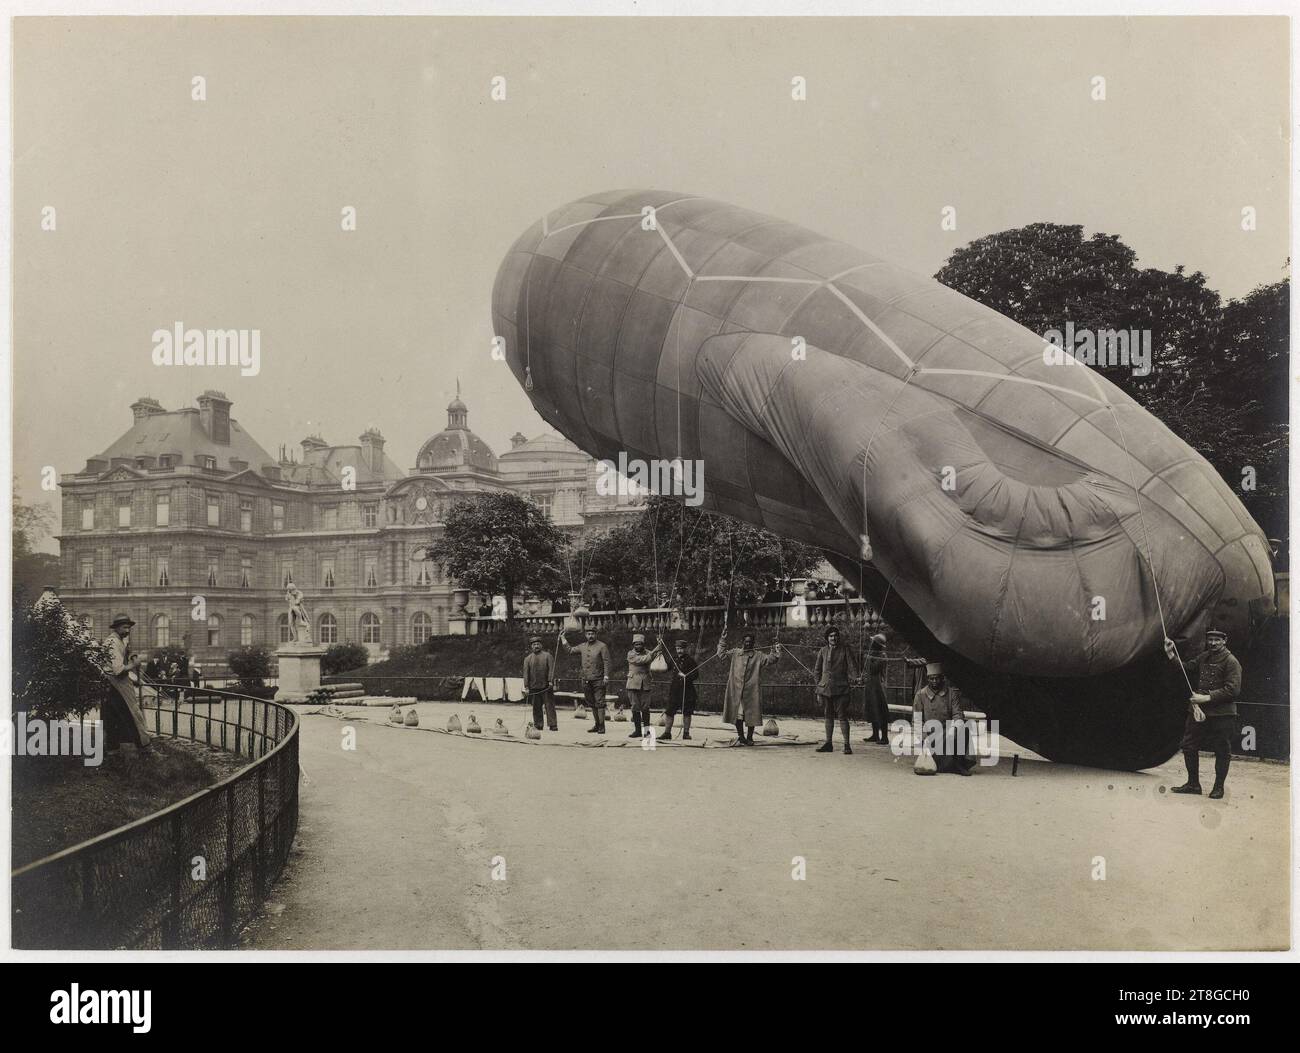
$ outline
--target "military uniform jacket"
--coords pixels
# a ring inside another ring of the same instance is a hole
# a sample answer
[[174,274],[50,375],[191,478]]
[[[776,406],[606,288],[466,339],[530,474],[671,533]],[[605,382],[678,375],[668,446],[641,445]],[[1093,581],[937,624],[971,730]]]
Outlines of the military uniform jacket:
[[1236,701],[1241,691],[1242,670],[1239,660],[1225,647],[1217,657],[1207,650],[1195,659],[1185,663],[1188,675],[1197,686],[1197,692],[1209,696],[1209,702],[1200,704],[1207,717],[1237,715]]

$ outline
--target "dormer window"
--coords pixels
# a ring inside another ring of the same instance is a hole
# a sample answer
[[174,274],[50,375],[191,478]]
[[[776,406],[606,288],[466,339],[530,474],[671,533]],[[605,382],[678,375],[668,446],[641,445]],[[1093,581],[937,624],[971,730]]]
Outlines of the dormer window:
[[161,455],[159,458],[159,467],[162,469],[170,469],[172,466],[172,457],[169,455]]
[[215,457],[208,456],[204,456],[201,461],[203,468],[207,470],[217,470],[217,462]]

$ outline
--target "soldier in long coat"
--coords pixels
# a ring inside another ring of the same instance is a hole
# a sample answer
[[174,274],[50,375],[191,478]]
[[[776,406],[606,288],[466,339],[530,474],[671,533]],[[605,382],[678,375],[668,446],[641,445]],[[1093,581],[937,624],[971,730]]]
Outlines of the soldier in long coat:
[[761,709],[761,670],[780,660],[780,643],[775,644],[770,651],[760,652],[754,648],[755,638],[752,632],[744,633],[741,648],[725,649],[726,630],[719,639],[716,653],[718,657],[727,656],[730,660],[728,676],[725,690],[723,720],[728,723],[734,723],[737,731],[737,746],[752,746],[755,727],[762,722]]
[[872,726],[872,736],[864,741],[882,744],[888,744],[889,711],[884,684],[887,665],[884,652],[886,637],[882,634],[872,635],[865,661],[865,716]]

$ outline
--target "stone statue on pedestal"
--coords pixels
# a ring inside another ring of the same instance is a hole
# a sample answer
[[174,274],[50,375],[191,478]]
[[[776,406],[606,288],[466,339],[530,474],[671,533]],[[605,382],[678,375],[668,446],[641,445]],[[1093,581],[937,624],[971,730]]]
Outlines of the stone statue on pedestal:
[[288,605],[288,609],[290,640],[294,642],[311,643],[311,619],[304,602],[304,596],[294,583],[290,583],[286,591],[286,601]]

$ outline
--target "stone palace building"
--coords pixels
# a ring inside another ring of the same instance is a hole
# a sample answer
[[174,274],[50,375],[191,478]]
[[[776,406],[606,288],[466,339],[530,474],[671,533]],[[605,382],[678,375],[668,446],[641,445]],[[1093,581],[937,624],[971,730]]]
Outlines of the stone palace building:
[[136,621],[133,640],[140,651],[166,645],[184,646],[208,672],[223,669],[229,650],[255,643],[273,650],[289,636],[284,590],[292,580],[304,592],[318,642],[361,642],[374,653],[446,632],[454,587],[423,554],[441,533],[441,518],[449,503],[482,491],[511,490],[531,497],[561,528],[574,532],[606,528],[635,510],[635,498],[597,495],[595,460],[555,433],[511,437],[511,450],[498,455],[468,427],[468,409],[458,395],[447,408],[447,427],[424,442],[407,472],[397,467],[378,428],[370,427],[352,445],[333,445],[317,434],[301,440],[301,450],[270,455],[231,415],[232,402],[220,391],[208,390],[190,407],[168,410],[147,396],[132,403],[133,424],[80,471],[62,475],[61,599],[101,637],[115,617],[124,613]]

